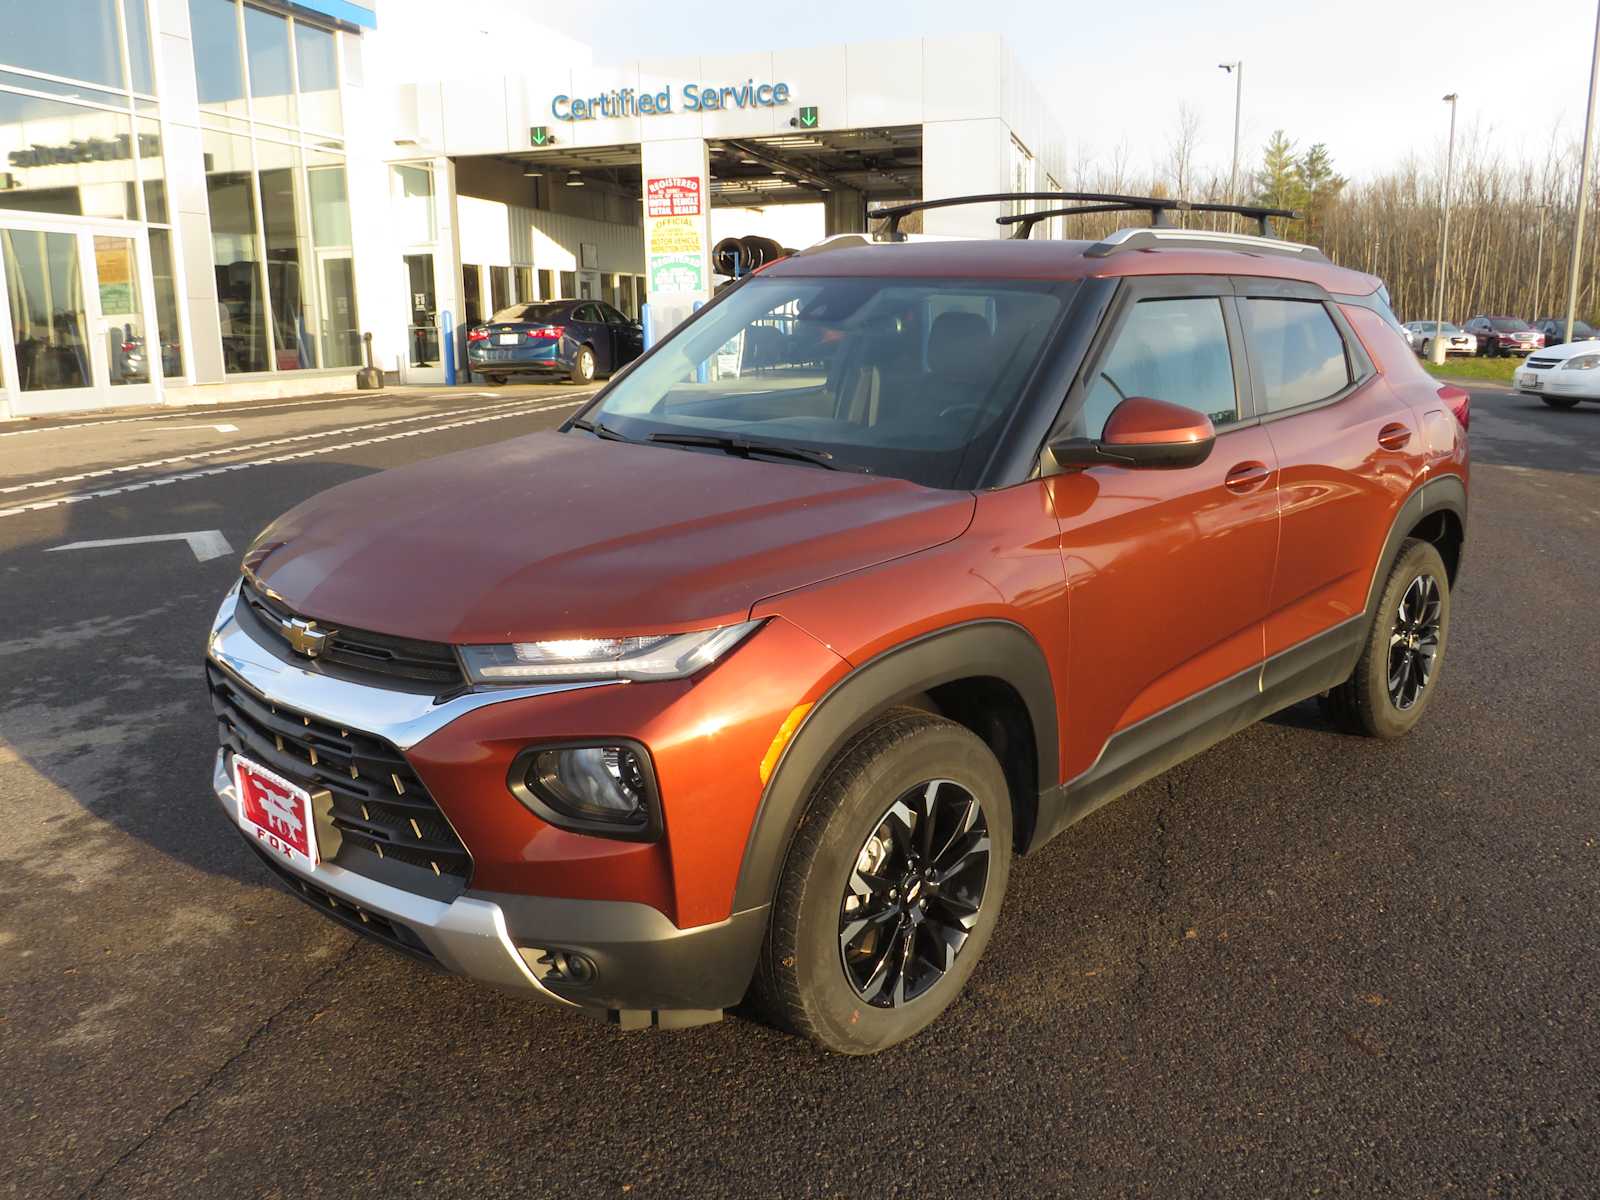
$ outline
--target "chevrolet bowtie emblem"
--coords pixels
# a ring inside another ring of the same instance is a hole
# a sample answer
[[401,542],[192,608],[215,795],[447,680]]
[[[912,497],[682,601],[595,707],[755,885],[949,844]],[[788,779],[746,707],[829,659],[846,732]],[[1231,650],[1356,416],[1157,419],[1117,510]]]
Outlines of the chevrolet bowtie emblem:
[[329,638],[337,630],[324,630],[315,628],[315,622],[299,618],[293,618],[283,623],[283,631],[292,649],[310,658],[316,658],[324,648]]

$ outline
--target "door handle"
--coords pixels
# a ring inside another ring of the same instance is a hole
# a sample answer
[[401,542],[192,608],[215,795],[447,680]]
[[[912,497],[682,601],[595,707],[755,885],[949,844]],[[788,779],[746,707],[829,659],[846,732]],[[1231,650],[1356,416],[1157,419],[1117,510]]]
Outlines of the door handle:
[[1409,442],[1413,432],[1404,423],[1392,423],[1383,427],[1378,434],[1377,441],[1382,448],[1397,451],[1403,449]]
[[1228,471],[1223,484],[1230,491],[1241,494],[1255,491],[1267,481],[1271,473],[1266,464],[1256,461],[1247,461],[1235,465]]

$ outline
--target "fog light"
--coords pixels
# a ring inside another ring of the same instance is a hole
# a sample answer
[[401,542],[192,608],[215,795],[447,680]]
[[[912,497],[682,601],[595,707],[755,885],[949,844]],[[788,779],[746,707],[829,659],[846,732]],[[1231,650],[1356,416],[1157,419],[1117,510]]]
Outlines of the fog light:
[[508,783],[515,795],[541,818],[559,827],[631,840],[653,840],[660,833],[660,817],[650,759],[642,746],[620,740],[612,742],[529,747],[514,762]]
[[520,949],[521,954],[536,978],[545,983],[582,985],[591,983],[597,978],[598,970],[592,960],[580,953],[533,947]]

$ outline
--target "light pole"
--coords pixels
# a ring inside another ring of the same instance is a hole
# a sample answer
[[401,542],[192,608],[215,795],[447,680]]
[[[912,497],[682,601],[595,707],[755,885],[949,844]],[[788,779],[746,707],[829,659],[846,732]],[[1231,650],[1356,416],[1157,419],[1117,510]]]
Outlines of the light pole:
[[[1240,140],[1240,123],[1242,100],[1242,59],[1234,62],[1218,64],[1220,68],[1234,76],[1236,88],[1233,148],[1229,187],[1229,204],[1238,204],[1236,185],[1237,180]],[[1234,230],[1237,214],[1229,213],[1230,232]]]
[[1592,129],[1595,118],[1597,74],[1600,69],[1600,4],[1597,4],[1595,43],[1591,64],[1591,71],[1585,128],[1569,275],[1569,284],[1564,335],[1565,342],[1571,342],[1577,300],[1582,238],[1588,192],[1592,146]]
[[1430,360],[1437,365],[1445,362],[1445,343],[1440,335],[1443,321],[1443,314],[1448,244],[1454,137],[1458,94],[1450,93],[1442,98],[1451,105],[1451,116],[1442,202],[1443,207],[1441,241],[1433,336],[1430,345]]

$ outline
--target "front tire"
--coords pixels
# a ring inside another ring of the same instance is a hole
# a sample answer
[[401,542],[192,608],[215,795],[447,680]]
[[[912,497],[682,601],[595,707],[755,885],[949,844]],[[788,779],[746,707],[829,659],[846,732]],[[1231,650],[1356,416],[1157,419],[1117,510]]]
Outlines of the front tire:
[[1564,410],[1576,407],[1579,403],[1579,399],[1541,395],[1538,397],[1547,405],[1555,409]]
[[811,797],[783,869],[753,991],[757,1006],[771,1022],[840,1054],[872,1054],[910,1037],[934,1021],[960,993],[992,935],[1008,880],[1012,846],[1012,808],[1004,774],[989,747],[965,727],[914,709],[894,709],[871,724],[843,749]]
[[1451,601],[1447,569],[1437,549],[1429,542],[1408,538],[1384,585],[1368,637],[1352,676],[1323,697],[1324,710],[1348,732],[1389,740],[1405,734],[1418,722],[1434,694],[1448,641]]

